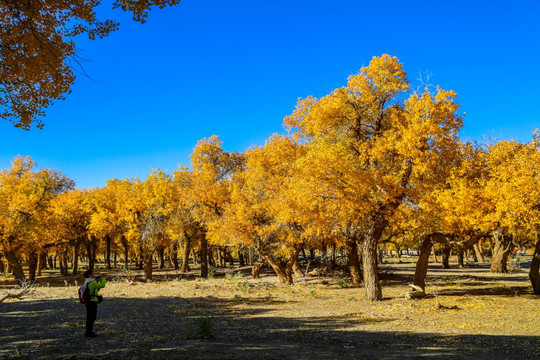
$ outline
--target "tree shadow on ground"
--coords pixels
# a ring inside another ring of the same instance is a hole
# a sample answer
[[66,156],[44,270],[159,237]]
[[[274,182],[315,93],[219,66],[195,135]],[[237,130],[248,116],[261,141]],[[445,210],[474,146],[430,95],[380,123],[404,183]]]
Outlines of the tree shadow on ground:
[[[295,317],[275,316],[272,306],[277,300],[270,298],[247,299],[206,297],[202,298],[160,297],[150,299],[133,297],[129,298],[108,298],[99,306],[96,330],[100,335],[97,339],[83,338],[85,313],[84,306],[71,299],[20,301],[0,304],[0,357],[39,358],[86,358],[115,359],[121,358],[140,359],[152,358],[213,359],[338,359],[351,358],[374,359],[538,359],[540,336],[490,336],[476,335],[448,336],[424,333],[388,332],[369,332],[366,327],[373,322],[387,322],[395,319],[352,314],[342,317]],[[287,303],[281,303],[280,308],[286,309]]]

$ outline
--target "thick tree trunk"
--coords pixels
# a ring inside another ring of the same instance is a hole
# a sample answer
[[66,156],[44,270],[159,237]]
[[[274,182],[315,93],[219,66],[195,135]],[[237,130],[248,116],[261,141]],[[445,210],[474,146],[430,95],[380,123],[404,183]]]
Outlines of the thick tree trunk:
[[300,252],[301,248],[297,248],[291,255],[288,260],[286,264],[285,271],[287,278],[287,284],[293,284],[293,276],[292,276],[294,264],[298,262],[298,255]]
[[1,252],[0,254],[0,275],[4,275],[5,273],[5,269],[6,271],[5,265],[3,260],[3,256]]
[[107,269],[111,269],[112,268],[111,265],[111,237],[108,235],[107,234],[105,238],[106,244],[106,253],[105,262]]
[[478,243],[473,246],[474,253],[475,253],[477,258],[482,262],[486,262],[485,261],[481,245],[479,244],[481,243]]
[[532,261],[530,266],[529,275],[534,294],[540,295],[540,235],[539,233]]
[[431,251],[433,245],[430,237],[426,236],[421,244],[419,257],[417,262],[414,276],[413,280],[413,284],[421,288],[425,291],[425,280],[427,273],[429,261],[429,258]]
[[38,262],[38,255],[35,250],[31,250],[28,257],[28,262],[29,280],[31,281],[35,281]]
[[382,233],[383,228],[377,229],[376,233],[366,236],[362,244],[362,248],[363,252],[362,256],[363,266],[363,274],[366,291],[366,300],[371,301],[377,301],[382,300],[382,289],[379,278],[377,263],[377,247],[380,236],[379,232]]
[[260,261],[256,261],[252,266],[252,278],[259,278],[260,276],[260,272],[264,264],[264,263]]
[[459,268],[463,268],[465,267],[464,260],[464,253],[463,251],[459,251],[457,255],[458,259],[458,266]]
[[494,245],[493,246],[491,263],[491,267],[490,271],[493,273],[508,273],[507,264],[508,257],[512,251],[513,247],[512,237],[508,235],[503,235],[501,231],[498,231],[493,234]]
[[147,281],[151,281],[152,280],[153,262],[153,252],[150,252],[144,255],[144,273],[143,280]]
[[74,245],[74,258],[73,262],[72,275],[76,275],[78,271],[79,252],[80,242],[77,240]]
[[442,251],[442,268],[446,269],[450,269],[449,260],[451,252],[451,251],[450,247],[445,246]]
[[186,273],[190,271],[189,262],[190,255],[191,249],[191,240],[186,234],[185,239],[185,244],[182,259],[182,266],[181,271],[182,273]]
[[12,251],[5,251],[5,256],[8,263],[12,270],[12,273],[16,280],[21,281],[21,282],[26,281],[26,278],[24,274],[22,266],[19,260],[15,251],[11,250]]
[[346,240],[346,247],[348,258],[348,263],[349,269],[351,276],[353,285],[358,286],[361,284],[362,277],[362,273],[360,267],[360,261],[358,255],[358,248],[356,239],[352,238]]
[[292,276],[289,278],[287,274],[285,269],[283,269],[279,262],[275,260],[272,256],[268,255],[269,256],[265,256],[267,261],[272,268],[275,272],[278,277],[278,278],[282,284],[286,284],[289,285],[293,283],[292,280]]
[[200,277],[203,278],[207,278],[208,276],[208,246],[207,239],[205,234],[203,234],[203,235],[200,242],[201,248],[200,254],[201,252],[201,272]]

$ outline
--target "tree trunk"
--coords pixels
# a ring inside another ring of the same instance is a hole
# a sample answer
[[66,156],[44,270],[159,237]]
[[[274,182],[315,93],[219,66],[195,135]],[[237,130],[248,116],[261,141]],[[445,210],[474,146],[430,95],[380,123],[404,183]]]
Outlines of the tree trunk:
[[333,244],[332,250],[331,261],[331,265],[332,269],[334,269],[336,265],[336,254],[337,248],[336,244]]
[[432,252],[433,252],[434,261],[435,263],[439,263],[439,261],[437,255],[438,250],[433,248]]
[[458,256],[458,266],[459,268],[463,268],[465,267],[464,260],[464,252],[462,251],[458,251],[457,258]]
[[129,266],[129,246],[127,242],[127,240],[123,235],[121,241],[124,248],[124,266],[126,271],[128,270]]
[[[40,252],[38,253],[37,266],[37,276],[42,276],[42,271],[43,267],[44,257],[42,252]],[[0,261],[1,263],[1,258]]]
[[474,249],[474,248],[470,250],[470,255],[472,255],[473,261],[473,262],[478,263],[478,257],[475,250]]
[[201,272],[200,277],[203,278],[207,278],[208,276],[208,245],[207,241],[206,234],[203,234],[203,235],[200,242],[201,248],[200,254],[201,252]]
[[540,235],[539,233],[532,261],[530,266],[529,275],[534,294],[540,295]]
[[256,261],[252,266],[252,278],[259,278],[260,276],[260,272],[264,264],[264,263],[260,261]]
[[151,281],[152,280],[153,260],[153,252],[148,252],[144,257],[144,273],[143,280],[147,281]]
[[377,264],[377,249],[378,241],[384,227],[381,226],[381,229],[377,229],[373,234],[369,234],[365,238],[362,244],[362,248],[363,252],[362,256],[363,266],[363,274],[366,291],[366,301],[377,301],[382,300],[382,288],[379,279]]
[[38,262],[38,256],[35,250],[31,250],[28,257],[28,262],[29,280],[31,281],[35,281]]
[[490,271],[493,273],[508,273],[507,264],[508,257],[513,249],[512,237],[508,235],[503,235],[501,231],[497,231],[492,234],[494,242],[493,246],[491,263],[491,267]]
[[74,257],[73,264],[72,275],[76,275],[78,270],[79,252],[80,243],[79,240],[76,240],[74,246]]
[[268,255],[269,256],[265,256],[267,261],[271,267],[272,267],[281,283],[284,284],[291,285],[292,283],[292,275],[290,279],[287,274],[285,269],[283,269],[279,262],[275,260],[272,256]]
[[158,261],[159,269],[164,269],[165,265],[164,256],[165,251],[164,246],[160,246],[158,249]]
[[182,266],[181,271],[182,273],[186,273],[190,271],[189,262],[191,247],[191,240],[186,233],[185,239],[186,243],[185,243],[183,255],[182,260]]
[[296,258],[296,261],[294,261],[293,268],[294,273],[296,277],[304,277],[305,275],[302,270],[299,263],[298,259],[298,255]]
[[47,257],[47,262],[50,269],[54,269],[56,268],[56,264],[52,262],[54,257],[52,255]]
[[287,278],[287,284],[293,284],[293,276],[292,276],[294,264],[298,264],[298,255],[300,252],[301,248],[299,247],[292,253],[288,260],[286,264],[285,271]]
[[485,261],[481,245],[479,244],[481,243],[478,243],[473,246],[474,252],[479,260],[482,262],[486,262]]
[[179,269],[178,252],[178,242],[174,240],[172,254],[172,260],[175,271]]
[[22,282],[26,281],[26,278],[24,274],[22,266],[19,260],[15,251],[11,250],[9,251],[5,251],[4,255],[5,255],[7,261],[12,270],[12,273],[16,280]]
[[358,248],[356,239],[352,238],[348,238],[346,242],[346,247],[348,258],[348,263],[349,269],[351,276],[353,285],[358,286],[361,284],[362,274],[360,267],[360,263],[358,255]]
[[421,288],[425,291],[425,280],[427,273],[429,261],[429,258],[433,244],[430,237],[426,236],[421,244],[419,257],[417,262],[414,276],[413,280],[413,284]]
[[114,267],[116,270],[117,266],[117,253],[115,252],[113,256],[114,260]]
[[3,259],[2,253],[0,253],[0,275],[4,275],[5,273],[5,269],[6,271]]
[[450,247],[445,246],[442,251],[442,268],[444,269],[448,269],[450,268],[449,261],[451,251]]
[[220,267],[224,267],[224,261],[220,247],[216,247],[217,261],[218,266]]
[[111,254],[111,237],[108,235],[107,234],[105,238],[106,244],[106,251],[105,262],[107,269],[111,269],[111,260],[110,262]]
[[88,260],[88,266],[89,270],[93,271],[94,270],[95,262],[95,257],[92,250],[92,244],[89,240],[86,245]]
[[244,250],[240,245],[238,248],[238,249],[239,266],[243,267],[245,266],[244,255]]

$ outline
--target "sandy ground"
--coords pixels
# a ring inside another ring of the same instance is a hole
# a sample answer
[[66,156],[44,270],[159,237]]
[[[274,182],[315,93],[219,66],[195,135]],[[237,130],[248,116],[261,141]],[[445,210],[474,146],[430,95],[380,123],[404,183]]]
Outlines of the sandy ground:
[[[276,277],[267,272],[259,279],[251,279],[246,275],[235,275],[234,269],[221,269],[209,280],[197,280],[194,272],[185,275],[174,271],[157,271],[154,283],[135,281],[139,273],[109,272],[107,287],[100,292],[106,299],[99,307],[95,330],[100,336],[92,340],[84,337],[85,306],[78,302],[76,280],[80,286],[81,278],[72,277],[62,278],[55,274],[47,274],[36,283],[30,296],[20,300],[7,300],[0,304],[0,358],[137,359],[155,358],[180,359],[470,359],[540,359],[540,297],[532,295],[525,270],[507,274],[489,274],[488,264],[469,264],[466,268],[443,270],[437,263],[429,267],[427,292],[434,297],[418,300],[405,299],[415,264],[405,261],[401,263],[387,263],[382,266],[384,301],[373,303],[364,301],[364,289],[351,287],[336,273],[321,277],[301,278],[292,286],[279,285]],[[0,280],[0,295],[10,287],[9,279]]]

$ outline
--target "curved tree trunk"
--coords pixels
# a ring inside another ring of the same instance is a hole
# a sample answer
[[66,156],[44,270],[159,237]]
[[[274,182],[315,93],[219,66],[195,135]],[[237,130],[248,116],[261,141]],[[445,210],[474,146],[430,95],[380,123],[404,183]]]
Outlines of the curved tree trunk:
[[538,238],[530,267],[529,276],[533,290],[534,294],[540,295],[540,235],[538,235]]
[[421,244],[419,257],[417,262],[414,276],[413,280],[413,284],[419,287],[423,290],[425,290],[425,280],[427,273],[430,255],[433,244],[430,237],[426,236]]
[[13,276],[14,276],[16,280],[21,281],[21,282],[26,281],[26,278],[24,274],[22,266],[19,260],[15,251],[11,250],[9,251],[5,251],[5,256],[11,268]]
[[483,254],[482,248],[479,242],[473,246],[474,252],[479,261],[484,262],[485,262],[485,260]]
[[445,269],[450,269],[449,260],[451,252],[451,251],[450,247],[446,246],[442,249],[442,268]]
[[269,255],[265,257],[270,266],[272,267],[281,283],[289,285],[293,283],[292,280],[292,276],[289,278],[288,274],[286,273],[286,269],[282,268],[281,264],[275,259],[271,256]]
[[507,235],[503,235],[501,231],[498,231],[493,234],[494,245],[493,246],[491,264],[491,269],[489,270],[493,273],[508,273],[507,265],[507,261],[510,254],[513,248],[512,236]]
[[356,239],[352,238],[346,240],[346,247],[348,258],[348,263],[349,269],[351,276],[353,285],[358,286],[361,284],[362,276],[362,272],[360,266],[360,260],[358,254],[358,248]]
[[305,275],[301,268],[298,260],[298,256],[297,255],[295,262],[294,260],[293,269],[294,273],[296,277],[304,277]]

